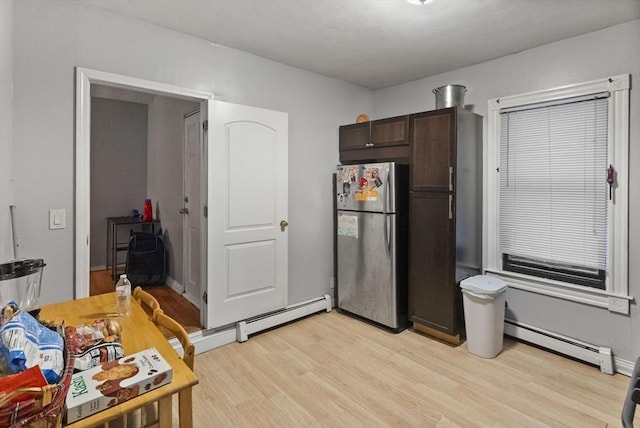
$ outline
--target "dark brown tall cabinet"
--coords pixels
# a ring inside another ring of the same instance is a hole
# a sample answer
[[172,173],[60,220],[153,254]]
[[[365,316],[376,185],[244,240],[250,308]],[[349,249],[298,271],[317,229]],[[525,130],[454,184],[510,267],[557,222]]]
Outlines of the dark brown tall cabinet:
[[481,267],[482,193],[482,117],[464,109],[453,107],[409,115],[410,165],[409,232],[409,315],[416,329],[458,344],[464,327],[459,282],[464,278],[478,273]]

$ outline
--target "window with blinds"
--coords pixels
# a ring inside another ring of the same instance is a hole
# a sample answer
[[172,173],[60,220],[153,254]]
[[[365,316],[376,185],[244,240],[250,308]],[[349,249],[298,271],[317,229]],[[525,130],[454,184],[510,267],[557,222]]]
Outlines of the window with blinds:
[[608,239],[608,202],[609,192],[607,180],[608,156],[608,102],[606,93],[539,104],[526,105],[500,111],[499,216],[499,248],[503,270],[604,289],[607,269]]

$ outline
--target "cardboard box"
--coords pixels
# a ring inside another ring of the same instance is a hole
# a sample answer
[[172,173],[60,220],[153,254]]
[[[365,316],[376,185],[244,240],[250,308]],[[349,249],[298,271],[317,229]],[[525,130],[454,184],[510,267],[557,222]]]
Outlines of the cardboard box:
[[172,368],[154,347],[138,353],[123,357],[116,361],[104,363],[100,366],[76,373],[72,376],[71,385],[66,398],[67,416],[67,423],[72,423],[76,421],[169,383],[172,378]]

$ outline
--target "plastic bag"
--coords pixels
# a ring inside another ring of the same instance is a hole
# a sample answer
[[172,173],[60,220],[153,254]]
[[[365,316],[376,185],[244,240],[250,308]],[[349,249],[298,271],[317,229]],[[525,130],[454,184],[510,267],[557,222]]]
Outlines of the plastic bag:
[[70,342],[69,347],[74,357],[74,370],[79,371],[86,370],[102,363],[114,361],[124,356],[124,351],[120,343],[121,333],[121,328],[118,322],[115,320],[104,319],[95,321],[92,325],[81,325],[77,327],[72,327],[69,339]]
[[21,310],[15,302],[11,302],[2,309],[0,316],[0,350],[6,361],[10,372],[19,373],[31,367],[38,365],[50,385],[58,382],[64,369],[64,358],[63,354],[64,340],[62,336],[56,332],[49,329],[41,324],[32,316],[28,312]]

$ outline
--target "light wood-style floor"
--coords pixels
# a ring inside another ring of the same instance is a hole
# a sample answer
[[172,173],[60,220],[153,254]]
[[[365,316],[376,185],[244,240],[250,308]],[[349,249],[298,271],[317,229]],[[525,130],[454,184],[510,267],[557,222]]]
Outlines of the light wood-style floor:
[[334,311],[320,314],[253,336],[247,342],[230,344],[196,356],[195,371],[200,381],[193,393],[195,426],[208,427],[558,427],[619,427],[621,410],[629,378],[622,375],[605,375],[597,368],[506,338],[504,350],[497,358],[488,360],[469,354],[465,345],[453,347],[409,330],[395,335]]

